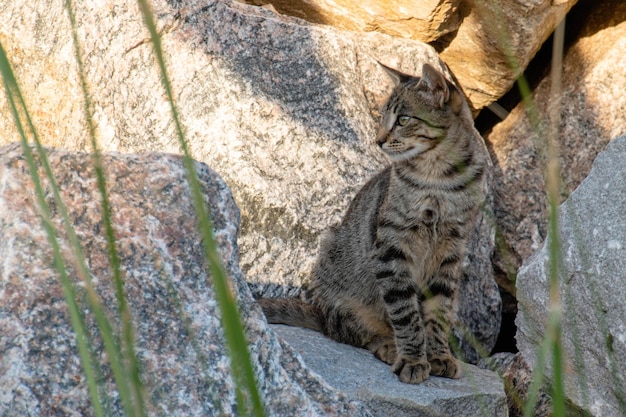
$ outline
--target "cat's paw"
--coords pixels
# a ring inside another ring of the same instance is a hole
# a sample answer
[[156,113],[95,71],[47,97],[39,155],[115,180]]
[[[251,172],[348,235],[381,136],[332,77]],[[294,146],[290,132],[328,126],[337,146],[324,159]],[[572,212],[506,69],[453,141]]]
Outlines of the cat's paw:
[[425,360],[416,360],[412,358],[405,358],[399,357],[392,366],[392,371],[397,375],[400,380],[405,383],[418,384],[428,378],[431,368],[430,364]]
[[373,352],[375,357],[384,362],[391,365],[396,361],[397,353],[396,346],[394,340],[389,342],[385,343],[380,346]]
[[433,375],[456,379],[460,378],[462,373],[461,366],[461,362],[457,359],[451,356],[445,357],[439,357],[431,358],[430,361],[431,368],[430,373]]

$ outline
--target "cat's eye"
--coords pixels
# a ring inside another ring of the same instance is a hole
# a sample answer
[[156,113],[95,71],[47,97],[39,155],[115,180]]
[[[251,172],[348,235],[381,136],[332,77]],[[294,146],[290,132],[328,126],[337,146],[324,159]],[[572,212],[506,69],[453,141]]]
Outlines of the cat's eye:
[[397,119],[397,124],[401,126],[403,126],[407,125],[410,119],[410,117],[408,116],[399,116]]

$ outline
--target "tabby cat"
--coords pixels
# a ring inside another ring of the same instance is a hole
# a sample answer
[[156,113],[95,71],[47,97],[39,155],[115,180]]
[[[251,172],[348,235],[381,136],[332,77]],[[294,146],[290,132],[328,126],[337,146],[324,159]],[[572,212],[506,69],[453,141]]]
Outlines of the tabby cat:
[[487,165],[487,157],[482,140],[475,131],[471,114],[462,94],[433,67],[426,63],[419,78],[383,66],[395,81],[395,87],[382,110],[382,119],[376,142],[392,161],[391,165],[377,174],[358,192],[341,223],[332,227],[322,239],[320,253],[313,271],[305,302],[297,299],[259,299],[268,321],[315,329],[337,341],[368,349],[390,366],[402,382],[419,384],[431,374],[453,378],[461,376],[461,364],[451,353],[448,341],[454,301],[462,274],[462,265],[469,235],[483,198],[481,180]]

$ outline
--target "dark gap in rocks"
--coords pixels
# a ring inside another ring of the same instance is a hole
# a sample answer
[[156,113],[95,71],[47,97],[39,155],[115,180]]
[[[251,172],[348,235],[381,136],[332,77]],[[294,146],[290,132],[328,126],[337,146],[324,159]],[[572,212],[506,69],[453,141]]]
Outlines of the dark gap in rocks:
[[514,353],[518,352],[515,338],[517,327],[516,329],[515,320],[517,312],[517,301],[513,295],[501,289],[500,292],[502,299],[503,308],[502,311],[502,318],[500,331],[495,345],[491,353],[492,355],[499,352],[510,352]]
[[[579,0],[570,10],[566,18],[564,49],[564,54],[572,46],[579,37],[586,19],[589,15],[592,8],[600,7],[613,0]],[[524,76],[528,83],[532,92],[542,79],[549,75],[551,64],[553,44],[553,34],[544,43],[533,59],[532,59],[524,72]],[[491,130],[501,119],[497,116],[488,108],[484,108],[480,112],[475,121],[475,126],[482,136],[486,136]],[[509,112],[521,102],[521,95],[516,83],[507,93],[496,102],[508,112]]]

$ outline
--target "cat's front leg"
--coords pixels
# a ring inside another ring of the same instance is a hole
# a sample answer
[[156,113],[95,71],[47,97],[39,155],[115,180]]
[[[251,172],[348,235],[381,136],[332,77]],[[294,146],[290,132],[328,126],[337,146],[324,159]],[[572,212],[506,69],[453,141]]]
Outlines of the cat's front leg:
[[431,371],[431,367],[426,352],[426,335],[417,299],[416,293],[403,300],[399,299],[394,302],[388,302],[393,296],[393,291],[387,293],[386,301],[388,306],[391,321],[394,331],[397,355],[391,369],[398,377],[403,382],[417,384],[428,378]]
[[454,294],[456,290],[456,280],[451,280],[450,277],[435,276],[431,279],[428,292],[422,302],[424,317],[424,324],[426,332],[428,360],[431,366],[431,374],[455,379],[461,377],[461,362],[453,356],[450,350],[448,337],[452,322]]
[[[388,262],[380,264],[385,266],[376,273],[382,297],[385,303],[389,319],[393,329],[396,348],[396,355],[391,368],[402,382],[417,384],[428,378],[431,371],[431,366],[426,355],[426,335],[420,310],[416,286],[411,278],[408,266],[403,266],[399,258],[392,269]],[[388,260],[390,252],[386,252],[380,257],[384,260]]]

